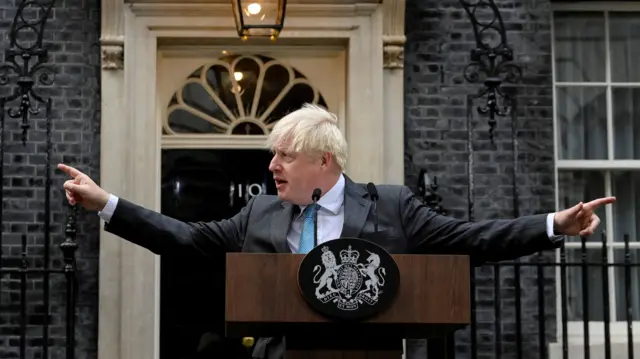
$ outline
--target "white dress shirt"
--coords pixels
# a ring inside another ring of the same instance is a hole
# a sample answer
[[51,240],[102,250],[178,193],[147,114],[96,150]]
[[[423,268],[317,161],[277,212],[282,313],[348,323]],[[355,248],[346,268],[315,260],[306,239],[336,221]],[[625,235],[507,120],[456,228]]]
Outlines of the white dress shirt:
[[[335,185],[324,195],[319,199],[317,203],[321,208],[318,210],[317,227],[318,244],[339,238],[342,232],[344,220],[344,201],[345,179],[342,174]],[[303,212],[306,206],[300,206],[300,210],[296,217],[292,220],[287,236],[287,241],[292,253],[296,253],[299,245],[303,222]],[[118,197],[114,195],[110,195],[108,202],[102,211],[97,213],[104,221],[108,223],[112,216],[116,208],[118,201]],[[561,236],[554,235],[553,227],[555,213],[550,213],[547,217],[546,226],[547,234],[551,240]]]
[[[319,199],[317,203],[320,207],[317,212],[317,235],[318,245],[331,240],[340,238],[344,222],[344,198],[345,180],[342,174],[335,185],[323,196]],[[293,219],[287,235],[287,241],[293,254],[297,252],[301,236],[304,219],[303,212],[306,206],[300,206],[300,211],[297,216]]]

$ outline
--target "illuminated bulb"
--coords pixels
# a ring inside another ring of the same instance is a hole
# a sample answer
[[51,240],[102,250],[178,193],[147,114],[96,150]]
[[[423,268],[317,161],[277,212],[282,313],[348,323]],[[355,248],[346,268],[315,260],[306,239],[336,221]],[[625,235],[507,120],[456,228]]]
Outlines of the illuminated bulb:
[[255,15],[261,12],[261,5],[257,3],[252,3],[247,6],[247,10],[250,15]]
[[255,341],[253,337],[246,337],[242,338],[242,345],[245,347],[249,348],[253,346]]
[[234,77],[236,81],[241,81],[243,78],[243,73],[241,72],[234,72]]

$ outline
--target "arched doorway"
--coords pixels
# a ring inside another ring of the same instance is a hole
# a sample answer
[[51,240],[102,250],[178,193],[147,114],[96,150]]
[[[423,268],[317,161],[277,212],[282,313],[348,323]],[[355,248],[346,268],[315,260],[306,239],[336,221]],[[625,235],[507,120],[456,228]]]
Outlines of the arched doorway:
[[[183,80],[171,96],[162,119],[163,137],[170,146],[163,146],[161,161],[161,213],[185,221],[208,221],[229,218],[238,212],[252,196],[276,193],[268,166],[271,156],[265,149],[242,147],[240,139],[251,137],[264,138],[279,118],[307,103],[314,103],[332,110],[318,88],[300,71],[287,62],[262,55],[227,55],[198,67]],[[233,358],[250,358],[248,351],[241,346],[240,338],[224,338],[224,253],[213,257],[204,257],[200,254],[183,252],[161,257],[160,306],[160,359]],[[240,140],[234,148],[220,148],[220,139]],[[181,138],[182,145],[175,145],[172,138]],[[198,142],[198,149],[190,145]]]

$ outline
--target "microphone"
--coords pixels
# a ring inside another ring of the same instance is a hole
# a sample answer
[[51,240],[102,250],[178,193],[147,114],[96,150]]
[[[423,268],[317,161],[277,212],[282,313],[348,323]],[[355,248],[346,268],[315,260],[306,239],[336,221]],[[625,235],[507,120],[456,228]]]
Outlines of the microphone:
[[[314,213],[313,219],[314,225],[314,248],[318,245],[317,234],[317,208],[315,208]],[[313,207],[317,206],[317,201],[318,201],[320,197],[322,192],[320,188],[315,188],[313,191],[312,195]]]
[[373,183],[369,182],[366,187],[369,194],[373,202],[374,227],[374,230],[377,234],[378,230],[378,222],[377,205],[377,201],[379,197],[376,187]]

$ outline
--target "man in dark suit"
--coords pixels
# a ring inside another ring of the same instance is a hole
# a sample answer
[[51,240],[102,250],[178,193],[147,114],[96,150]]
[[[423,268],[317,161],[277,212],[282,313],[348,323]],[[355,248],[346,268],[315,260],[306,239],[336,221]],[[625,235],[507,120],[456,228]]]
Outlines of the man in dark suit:
[[[374,230],[370,198],[365,186],[351,181],[343,172],[346,162],[347,144],[337,125],[337,117],[322,108],[306,105],[281,119],[274,127],[268,139],[268,147],[275,153],[269,168],[273,173],[278,196],[255,196],[241,211],[230,219],[205,223],[185,223],[144,208],[108,193],[78,170],[61,164],[59,168],[71,177],[64,185],[68,200],[90,210],[96,210],[106,223],[105,230],[148,249],[157,254],[169,254],[178,248],[187,248],[205,256],[219,252],[307,253],[313,248],[313,212],[317,210],[318,244],[341,237],[370,237]],[[528,216],[510,220],[497,220],[472,223],[439,215],[420,201],[405,185],[379,185],[378,209],[379,231],[385,231],[385,237],[374,240],[391,253],[441,253],[470,255],[474,263],[512,259],[559,246],[561,235],[591,235],[600,222],[594,211],[597,207],[615,202],[613,197],[597,199],[556,213]],[[282,358],[284,346],[281,338],[261,338],[256,345],[254,357],[271,359]],[[318,187],[322,194],[316,206],[312,206],[312,193]]]

